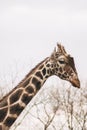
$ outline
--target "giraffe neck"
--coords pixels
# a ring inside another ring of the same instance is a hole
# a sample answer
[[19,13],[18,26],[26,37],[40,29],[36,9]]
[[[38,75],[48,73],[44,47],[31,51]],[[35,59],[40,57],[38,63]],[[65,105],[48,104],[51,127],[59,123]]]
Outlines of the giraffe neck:
[[23,81],[16,86],[18,87],[16,87],[6,96],[0,101],[0,130],[9,130],[9,129],[20,114],[26,106],[31,100],[40,89],[41,87],[47,79],[49,77],[52,75],[53,71],[51,68],[50,61],[49,63],[49,58],[47,58],[39,64],[26,76],[24,80],[21,80]]

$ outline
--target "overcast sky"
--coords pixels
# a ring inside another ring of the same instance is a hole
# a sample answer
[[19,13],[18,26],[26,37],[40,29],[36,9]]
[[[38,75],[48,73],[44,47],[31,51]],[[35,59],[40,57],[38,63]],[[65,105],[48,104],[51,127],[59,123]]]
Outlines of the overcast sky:
[[21,66],[23,63],[26,67],[27,64],[31,65],[31,68],[46,57],[50,55],[55,47],[57,42],[61,42],[65,47],[68,53],[69,52],[75,59],[75,61],[79,76],[82,79],[87,79],[87,26],[87,0],[0,0],[0,75],[5,72],[7,75],[10,70],[7,68],[14,66],[16,62]]

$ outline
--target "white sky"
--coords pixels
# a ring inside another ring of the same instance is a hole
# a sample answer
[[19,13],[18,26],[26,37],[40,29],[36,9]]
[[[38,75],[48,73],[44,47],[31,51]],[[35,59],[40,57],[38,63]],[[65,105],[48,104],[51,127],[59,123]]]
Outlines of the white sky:
[[64,45],[66,49],[75,59],[76,66],[79,74],[80,79],[87,79],[87,72],[86,74],[87,66],[87,35],[87,0],[47,0],[15,0],[0,0],[0,76],[4,73],[9,74],[9,69],[7,68],[14,66],[15,66],[16,61],[19,65],[20,69],[23,64],[25,65],[30,64],[32,68],[34,66],[43,59],[51,54],[56,44],[56,42],[60,42]]

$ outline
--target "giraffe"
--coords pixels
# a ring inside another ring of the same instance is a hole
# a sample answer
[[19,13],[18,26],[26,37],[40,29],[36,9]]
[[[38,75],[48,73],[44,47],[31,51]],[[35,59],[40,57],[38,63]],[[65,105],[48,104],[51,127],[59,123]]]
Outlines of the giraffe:
[[66,52],[64,47],[60,44],[57,44],[57,48],[56,46],[52,54],[40,63],[26,75],[24,79],[10,92],[0,100],[0,130],[9,130],[10,128],[13,124],[17,118],[26,106],[40,89],[48,78],[49,77],[53,75],[55,75],[64,80],[66,80],[70,82],[74,87],[80,88],[80,83],[77,72],[75,66],[74,59]]

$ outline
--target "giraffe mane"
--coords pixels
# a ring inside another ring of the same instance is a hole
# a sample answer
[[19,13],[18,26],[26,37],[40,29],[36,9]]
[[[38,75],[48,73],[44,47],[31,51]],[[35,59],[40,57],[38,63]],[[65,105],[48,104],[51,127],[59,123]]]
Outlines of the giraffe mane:
[[44,63],[44,60],[45,61],[50,57],[45,58],[41,63],[40,61],[40,63],[36,65],[37,66],[33,68],[24,78],[21,82],[19,82],[17,86],[12,89],[8,94],[7,92],[7,95],[3,96],[0,100],[0,102],[6,98],[6,96],[7,98],[9,94],[11,94],[16,88],[21,86],[21,85],[28,76],[29,78],[29,74],[30,76],[36,69],[37,68],[43,63]]
[[25,78],[26,78],[33,73],[36,69],[37,68],[43,63],[44,63],[44,60],[45,62],[48,58],[49,57],[46,58],[41,62],[34,67],[26,76]]

